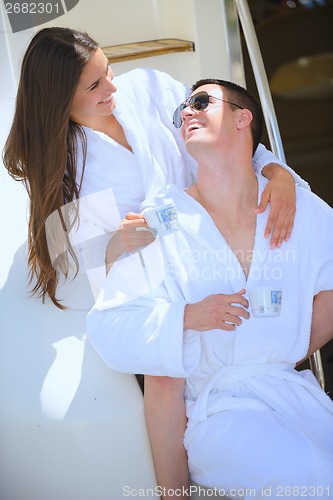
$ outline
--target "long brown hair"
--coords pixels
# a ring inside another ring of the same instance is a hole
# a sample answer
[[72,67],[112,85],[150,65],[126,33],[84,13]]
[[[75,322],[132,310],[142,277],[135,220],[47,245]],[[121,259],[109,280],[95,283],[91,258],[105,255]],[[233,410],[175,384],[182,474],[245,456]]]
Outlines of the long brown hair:
[[[83,157],[85,162],[86,140],[83,129],[69,119],[71,103],[83,69],[99,45],[85,33],[67,28],[52,27],[41,30],[32,39],[25,53],[22,64],[14,117],[11,129],[3,151],[3,162],[9,173],[13,178],[24,182],[30,201],[30,207],[28,233],[28,263],[30,274],[30,283],[35,276],[36,282],[32,291],[44,300],[47,294],[58,308],[65,309],[56,298],[56,291],[59,279],[59,271],[68,277],[71,257],[78,272],[78,261],[70,244],[66,239],[68,224],[63,218],[60,208],[78,198],[82,180],[77,180],[77,154],[79,141],[83,151]],[[45,224],[49,216],[54,213],[58,213],[64,225],[64,230],[56,237],[59,257],[53,263],[49,251]],[[76,212],[71,223],[77,219]],[[64,251],[60,256],[59,247]]]

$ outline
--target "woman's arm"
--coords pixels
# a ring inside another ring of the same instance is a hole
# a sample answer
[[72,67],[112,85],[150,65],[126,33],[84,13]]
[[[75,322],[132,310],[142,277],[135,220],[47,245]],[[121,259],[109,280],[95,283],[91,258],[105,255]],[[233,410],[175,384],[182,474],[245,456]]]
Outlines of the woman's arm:
[[308,184],[289,167],[278,159],[260,143],[253,158],[253,164],[256,172],[260,173],[270,180],[263,193],[256,213],[261,213],[265,211],[268,203],[271,203],[271,210],[265,230],[265,236],[267,239],[271,233],[271,248],[280,247],[283,241],[288,241],[293,227],[296,208],[296,197],[295,182],[306,189],[310,189]]

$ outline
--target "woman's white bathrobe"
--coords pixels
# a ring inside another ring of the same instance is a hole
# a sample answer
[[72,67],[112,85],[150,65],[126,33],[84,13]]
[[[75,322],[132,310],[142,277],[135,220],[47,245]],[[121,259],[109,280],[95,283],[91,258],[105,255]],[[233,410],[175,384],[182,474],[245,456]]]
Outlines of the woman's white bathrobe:
[[[288,488],[293,488],[294,496],[326,497],[333,492],[333,403],[321,388],[309,370],[299,373],[294,369],[295,363],[304,357],[308,349],[313,298],[320,291],[333,289],[333,210],[315,195],[305,189],[298,189],[295,225],[290,240],[279,249],[269,250],[269,242],[263,237],[268,211],[258,216],[254,249],[249,276],[246,280],[238,260],[203,207],[185,192],[169,186],[165,193],[146,203],[146,207],[174,201],[178,210],[180,227],[178,231],[159,239],[142,251],[116,263],[108,275],[105,286],[87,320],[89,338],[108,366],[119,371],[186,378],[185,394],[188,419],[185,441],[192,480],[200,484],[223,489],[234,498],[242,498],[241,489],[255,490],[256,497],[284,498],[291,495]],[[196,302],[214,293],[232,294],[243,288],[250,289],[262,285],[282,287],[282,309],[280,317],[243,320],[243,324],[234,332],[219,330],[200,332],[190,330],[183,332],[184,304]],[[267,182],[262,176],[258,176],[259,196]]]
[[[190,91],[184,84],[175,80],[167,74],[153,69],[136,69],[114,78],[118,90],[115,94],[116,105],[114,115],[122,126],[133,153],[103,133],[83,126],[87,139],[87,155],[80,197],[80,226],[70,233],[72,244],[77,245],[82,269],[87,270],[96,294],[105,277],[105,248],[111,233],[117,229],[122,218],[130,211],[138,212],[144,199],[152,196],[169,184],[173,184],[183,189],[191,184],[197,168],[195,160],[187,153],[179,130],[173,126],[172,119],[175,108],[189,95]],[[267,163],[279,161],[260,144],[254,158],[254,168],[259,172]],[[78,154],[78,170],[77,181],[80,185],[82,173],[82,155],[79,147]],[[281,163],[292,172],[297,183],[308,188],[307,184],[287,166]]]

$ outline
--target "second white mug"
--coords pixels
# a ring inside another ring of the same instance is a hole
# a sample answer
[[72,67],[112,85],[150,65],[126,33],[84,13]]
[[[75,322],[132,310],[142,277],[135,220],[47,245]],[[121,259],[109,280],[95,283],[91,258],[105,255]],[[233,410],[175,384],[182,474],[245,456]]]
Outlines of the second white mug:
[[263,286],[248,291],[249,300],[253,316],[259,318],[263,318],[272,317],[280,315],[281,310],[282,298],[282,292],[281,288],[275,288]]

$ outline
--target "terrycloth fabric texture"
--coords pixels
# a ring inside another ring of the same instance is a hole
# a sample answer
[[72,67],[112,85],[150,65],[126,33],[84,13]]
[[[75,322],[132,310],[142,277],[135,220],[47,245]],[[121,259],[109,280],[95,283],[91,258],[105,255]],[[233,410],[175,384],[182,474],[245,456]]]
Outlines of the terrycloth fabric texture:
[[[178,231],[159,239],[142,253],[144,265],[137,254],[116,264],[108,276],[105,287],[87,320],[88,334],[92,343],[108,365],[118,371],[187,377],[185,395],[187,408],[188,424],[184,442],[188,452],[191,477],[198,484],[227,489],[253,488],[257,497],[264,496],[263,488],[271,488],[270,498],[279,498],[279,487],[332,487],[333,453],[333,403],[321,388],[310,371],[298,372],[294,369],[295,363],[306,355],[309,342],[313,296],[321,291],[333,289],[333,210],[315,195],[298,188],[295,226],[290,240],[279,249],[272,250],[263,235],[269,212],[258,215],[252,262],[247,280],[239,262],[205,209],[190,196],[174,187],[170,187],[162,195],[144,204],[144,209],[173,201],[177,207],[180,227]],[[234,332],[215,330],[207,332],[183,331],[183,317],[185,304],[199,301],[213,293],[234,293],[243,288],[249,288],[266,285],[282,288],[282,308],[280,316],[272,318],[249,318]],[[267,181],[258,175],[259,197]]]

